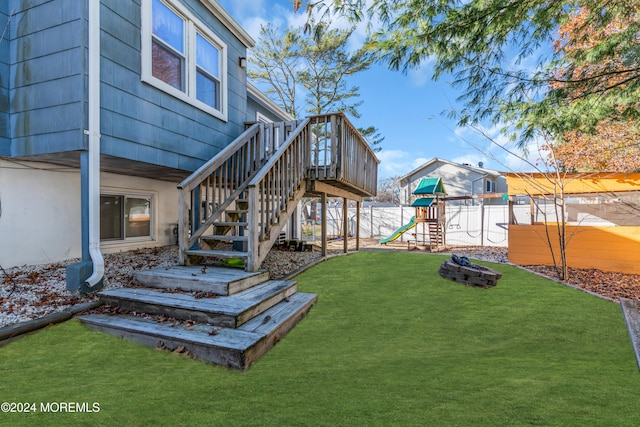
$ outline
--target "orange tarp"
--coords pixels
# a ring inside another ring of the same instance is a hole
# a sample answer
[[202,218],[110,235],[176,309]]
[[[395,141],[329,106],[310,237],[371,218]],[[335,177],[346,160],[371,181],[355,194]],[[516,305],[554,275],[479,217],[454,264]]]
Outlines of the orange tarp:
[[[640,173],[627,174],[617,173],[582,173],[580,174],[562,174],[563,190],[564,194],[574,194],[603,192],[636,191],[640,191]],[[550,175],[551,179],[540,173],[523,174],[505,173],[507,181],[509,195],[526,195],[555,194],[558,189],[554,190],[554,184],[556,180]]]

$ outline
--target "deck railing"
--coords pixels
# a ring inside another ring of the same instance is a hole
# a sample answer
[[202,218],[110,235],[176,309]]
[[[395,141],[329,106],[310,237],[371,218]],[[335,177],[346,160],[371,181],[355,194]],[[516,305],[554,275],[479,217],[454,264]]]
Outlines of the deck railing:
[[379,162],[373,151],[359,132],[342,113],[313,116],[309,118],[312,138],[312,153],[309,166],[309,178],[327,181],[333,181],[350,188],[357,193],[372,196],[377,193],[377,166]]
[[[306,189],[304,185],[310,150],[309,119],[302,122],[289,136],[277,152],[251,181],[248,186],[248,202],[249,210],[248,215],[249,231],[247,271],[252,271],[256,270],[277,238],[279,230],[283,228],[284,224],[295,208],[299,199],[303,196]],[[278,232],[272,232],[275,225]]]
[[306,180],[311,179],[335,182],[348,187],[356,194],[375,195],[377,187],[377,158],[361,135],[342,113],[312,116],[301,123],[289,136],[276,155],[272,157],[259,173],[254,177],[249,185],[249,234],[247,271],[256,270],[277,238],[280,231],[306,190]]
[[360,196],[375,195],[377,186],[377,158],[361,135],[342,113],[315,116],[299,121],[253,125],[231,144],[179,185],[179,231],[180,261],[184,263],[184,251],[194,247],[200,238],[246,190],[247,194],[249,232],[247,271],[255,271],[259,266],[307,189],[306,179],[327,181],[331,185],[338,186]]

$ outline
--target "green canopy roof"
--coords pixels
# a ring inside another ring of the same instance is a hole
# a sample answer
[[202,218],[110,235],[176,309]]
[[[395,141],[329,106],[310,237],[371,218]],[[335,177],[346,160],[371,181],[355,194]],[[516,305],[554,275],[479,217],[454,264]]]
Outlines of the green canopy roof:
[[434,203],[435,199],[434,197],[423,197],[425,198],[420,198],[415,200],[411,205],[413,207],[429,207]]
[[422,178],[417,187],[413,193],[414,195],[431,194],[442,193],[442,194],[446,193],[444,186],[440,178]]

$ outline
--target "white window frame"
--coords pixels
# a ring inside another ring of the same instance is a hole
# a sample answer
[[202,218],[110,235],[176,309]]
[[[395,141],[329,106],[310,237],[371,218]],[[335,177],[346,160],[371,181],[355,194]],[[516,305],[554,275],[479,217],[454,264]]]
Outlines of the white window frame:
[[152,241],[156,240],[157,209],[156,206],[157,194],[154,192],[139,192],[134,190],[110,188],[101,188],[100,195],[103,196],[119,196],[125,198],[148,198],[150,201],[150,236],[131,237],[127,238],[126,236],[122,239],[112,239],[100,240],[100,245],[103,246],[120,245],[130,243]]
[[267,123],[271,123],[274,121],[270,119],[267,116],[262,113],[258,111],[257,113],[256,111],[256,121],[258,122]]
[[486,182],[485,189],[485,193],[495,193],[497,185],[495,180],[487,179]]
[[[185,69],[185,91],[176,88],[157,78],[152,75],[152,0],[142,0],[141,13],[142,40],[141,51],[141,77],[142,81],[159,89],[224,121],[228,121],[227,68],[227,45],[178,1],[170,0],[160,0],[171,10],[185,20],[185,54],[186,58]],[[199,33],[219,50],[220,72],[220,106],[219,110],[197,99],[196,94],[196,33]]]

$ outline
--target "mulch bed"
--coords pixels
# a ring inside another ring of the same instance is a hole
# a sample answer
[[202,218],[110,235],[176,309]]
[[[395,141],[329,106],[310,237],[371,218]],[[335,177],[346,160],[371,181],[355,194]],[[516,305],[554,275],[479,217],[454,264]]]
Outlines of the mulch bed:
[[[564,281],[572,285],[606,297],[616,301],[620,298],[636,299],[640,299],[640,274],[628,274],[616,272],[610,272],[594,269],[587,269],[569,268],[569,277]],[[524,268],[555,279],[558,275],[553,267],[541,266],[525,266]]]

